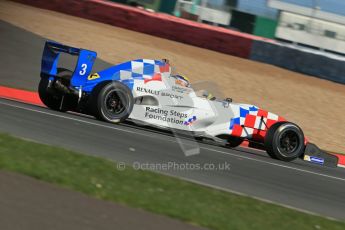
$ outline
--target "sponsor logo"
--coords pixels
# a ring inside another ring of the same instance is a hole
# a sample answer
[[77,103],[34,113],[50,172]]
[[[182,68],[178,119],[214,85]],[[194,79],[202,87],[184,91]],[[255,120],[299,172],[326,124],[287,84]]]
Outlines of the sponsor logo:
[[166,97],[170,97],[172,99],[181,99],[184,97],[182,96],[181,96],[173,94],[166,92],[161,92],[161,96]]
[[178,112],[173,110],[170,110],[170,116],[178,117],[182,119],[183,118],[187,118],[187,114],[182,112]]
[[137,91],[145,93],[148,93],[154,95],[158,95],[156,96],[160,95],[160,91],[156,90],[149,89],[141,87],[137,87],[137,89],[136,87]]
[[100,78],[100,75],[97,73],[95,73],[90,75],[86,78],[89,80],[94,80]]
[[174,110],[167,110],[159,108],[150,107],[146,107],[145,113],[145,117],[149,119],[153,119],[181,125],[184,125],[184,121],[187,117],[187,114],[182,112],[178,112]]
[[156,114],[160,114],[164,116],[168,116],[169,112],[170,111],[159,108],[150,107],[146,107],[146,112],[145,117],[150,113]]
[[304,158],[304,160],[314,163],[323,165],[324,163],[324,159],[322,158],[317,157],[313,156],[305,155]]
[[190,126],[197,120],[196,116],[194,116],[188,119],[188,120],[184,122],[184,125],[189,126]]
[[310,156],[311,163],[312,162],[319,164],[324,164],[324,159],[323,158],[313,157],[315,156]]
[[306,161],[310,161],[310,156],[308,155],[304,155],[304,160]]
[[181,99],[184,97],[182,96],[166,92],[164,92],[156,90],[140,87],[137,87],[136,90],[140,92],[146,93],[159,96],[160,95],[164,97],[169,97],[173,99]]

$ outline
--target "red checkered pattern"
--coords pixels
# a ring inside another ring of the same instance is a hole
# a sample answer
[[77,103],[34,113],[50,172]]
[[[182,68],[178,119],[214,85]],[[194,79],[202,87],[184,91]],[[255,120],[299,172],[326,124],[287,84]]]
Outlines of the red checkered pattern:
[[156,73],[152,78],[148,78],[144,79],[144,83],[146,84],[147,82],[154,81],[162,81],[162,77],[160,73]]
[[275,123],[279,121],[284,121],[286,120],[282,117],[261,109],[257,110],[259,111],[254,111],[247,114],[242,125],[235,124],[232,130],[232,131],[231,135],[241,137],[251,138],[251,139],[262,142],[264,139],[268,128],[269,128]]
[[[267,130],[274,124],[279,121],[284,121],[286,120],[282,117],[261,109],[259,109],[256,118],[256,124],[259,123],[259,126],[256,126],[254,127],[255,129],[253,134],[252,137],[253,140],[262,141],[264,140]],[[254,126],[250,126],[248,127],[252,127]]]
[[244,126],[247,127],[254,127],[256,122],[257,116],[249,114],[247,114],[245,118]]
[[159,66],[160,72],[162,73],[166,72],[170,72],[170,65],[166,63],[164,66]]
[[[131,61],[131,69],[127,70],[120,70],[120,80],[126,80],[136,78],[138,79],[138,75],[144,79],[144,83],[146,83],[152,81],[162,81],[162,75],[171,73],[171,69],[170,64],[166,63],[162,66],[158,64],[155,64],[155,60],[146,59],[142,59],[142,60]],[[152,77],[152,73],[145,73],[145,68],[148,69],[145,65],[149,65],[154,66],[154,73],[155,73]]]
[[241,137],[242,135],[243,129],[244,128],[240,125],[235,124],[232,130],[232,135],[234,136]]

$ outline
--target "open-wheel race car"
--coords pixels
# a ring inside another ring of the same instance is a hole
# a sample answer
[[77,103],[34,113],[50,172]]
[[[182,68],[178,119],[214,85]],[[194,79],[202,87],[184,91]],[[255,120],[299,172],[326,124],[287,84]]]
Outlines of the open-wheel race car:
[[[234,103],[231,98],[221,99],[214,98],[206,91],[195,91],[187,78],[173,72],[168,60],[161,60],[141,59],[125,62],[95,73],[91,72],[97,54],[93,51],[76,48],[54,42],[48,41],[45,45],[42,59],[41,74],[41,80],[39,86],[39,95],[43,103],[51,109],[61,111],[72,111],[92,115],[101,120],[113,123],[123,122],[127,119],[163,129],[181,130],[192,133],[194,137],[203,138],[220,139],[227,142],[227,146],[236,147],[246,140],[265,149],[270,157],[284,161],[289,161],[307,156],[315,163],[323,164],[338,161],[318,149],[315,145],[307,144],[302,129],[297,125],[286,120],[282,117],[253,105]],[[74,71],[58,68],[58,60],[61,52],[79,56]]]

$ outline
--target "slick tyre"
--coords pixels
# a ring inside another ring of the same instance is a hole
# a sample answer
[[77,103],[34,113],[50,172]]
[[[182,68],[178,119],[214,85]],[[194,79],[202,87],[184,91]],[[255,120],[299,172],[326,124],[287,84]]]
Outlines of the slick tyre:
[[293,123],[287,122],[277,122],[269,128],[265,137],[265,142],[264,140],[265,147],[267,152],[272,158],[277,159],[284,161],[291,161],[295,159],[300,157],[303,153],[305,148],[304,141],[305,140],[303,132],[300,127]]
[[[44,105],[53,110],[65,112],[65,111],[69,110],[69,106],[67,106],[67,98],[63,98],[63,94],[57,91],[53,86],[49,88],[48,89],[49,79],[45,77],[42,77],[39,83],[38,89],[38,93],[40,98]],[[69,70],[61,68],[58,68],[56,77],[62,79],[65,81],[69,81],[73,73]]]
[[112,82],[104,83],[100,85],[95,87],[94,91],[92,94],[91,106],[93,115],[98,119],[113,123],[120,123],[127,119],[131,113],[133,109],[134,101],[132,93],[130,89],[125,85],[120,82]]

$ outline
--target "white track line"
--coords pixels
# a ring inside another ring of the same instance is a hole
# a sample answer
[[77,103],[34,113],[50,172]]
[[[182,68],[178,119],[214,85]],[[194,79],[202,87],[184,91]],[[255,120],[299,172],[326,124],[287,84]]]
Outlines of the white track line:
[[[232,156],[253,161],[271,165],[288,169],[306,173],[314,175],[342,181],[345,181],[345,178],[342,178],[329,175],[306,170],[280,164],[266,161],[245,156],[235,154],[218,150],[206,147],[199,147],[202,149]],[[0,101],[0,104],[5,105],[16,108],[23,109],[29,111],[35,112],[52,116],[66,119],[97,126],[111,129],[129,133],[143,136],[148,137],[146,134],[136,132],[111,126],[104,125],[71,117],[66,116],[58,114],[54,114],[49,112],[28,108],[21,106],[17,105],[13,105],[5,102]],[[164,139],[164,140],[177,143],[177,141]]]
[[[252,198],[260,201],[284,207],[290,209],[294,210],[308,214],[316,216],[320,216],[331,220],[340,221],[337,219],[332,217],[326,216],[310,211],[295,207],[285,204],[277,202],[263,198],[252,195],[250,195],[240,192],[230,189],[221,187],[216,185],[212,185],[204,182],[193,179],[187,178],[180,176],[178,176],[159,171],[159,173],[161,173],[167,176],[177,178],[186,181],[203,186],[215,189],[226,192],[235,194],[241,196]],[[152,172],[156,172],[158,171],[154,171]]]

